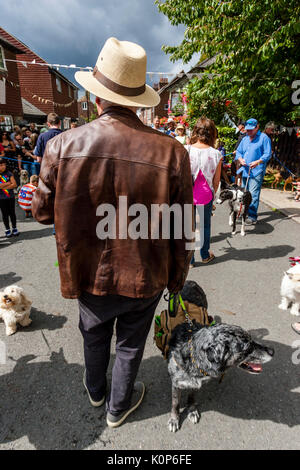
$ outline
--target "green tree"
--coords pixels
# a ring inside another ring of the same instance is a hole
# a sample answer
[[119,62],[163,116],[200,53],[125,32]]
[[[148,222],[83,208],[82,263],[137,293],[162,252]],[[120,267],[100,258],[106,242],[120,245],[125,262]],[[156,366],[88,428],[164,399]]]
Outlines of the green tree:
[[182,24],[186,26],[184,38],[179,46],[163,46],[163,50],[170,55],[172,62],[181,59],[187,64],[196,52],[209,57],[216,57],[216,61],[209,69],[206,76],[192,81],[188,94],[191,98],[190,90],[196,93],[196,99],[206,106],[213,100],[220,105],[224,105],[227,100],[233,100],[238,116],[245,119],[251,116],[258,118],[262,124],[271,119],[283,123],[300,117],[300,107],[292,103],[292,83],[300,79],[300,0],[233,0],[229,1],[215,0],[156,0],[159,10],[168,17],[173,26]]

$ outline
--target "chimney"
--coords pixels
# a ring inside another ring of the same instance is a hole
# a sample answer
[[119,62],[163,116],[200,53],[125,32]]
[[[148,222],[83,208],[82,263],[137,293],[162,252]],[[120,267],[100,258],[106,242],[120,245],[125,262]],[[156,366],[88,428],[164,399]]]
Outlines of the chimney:
[[168,78],[162,78],[164,77],[160,78],[159,84],[158,85],[158,89],[160,89],[166,85],[168,84]]

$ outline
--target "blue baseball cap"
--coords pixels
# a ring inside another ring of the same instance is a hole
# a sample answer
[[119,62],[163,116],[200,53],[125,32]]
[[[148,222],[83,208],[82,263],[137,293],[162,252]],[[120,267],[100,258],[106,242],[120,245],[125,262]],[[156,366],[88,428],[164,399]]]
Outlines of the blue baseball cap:
[[256,128],[258,124],[258,121],[256,119],[252,118],[251,118],[247,120],[245,124],[245,130],[252,130]]

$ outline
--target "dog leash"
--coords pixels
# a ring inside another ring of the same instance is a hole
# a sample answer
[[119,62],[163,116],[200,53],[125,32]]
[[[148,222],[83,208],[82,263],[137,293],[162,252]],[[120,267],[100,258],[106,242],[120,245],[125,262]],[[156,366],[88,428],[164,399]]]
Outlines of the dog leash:
[[[247,179],[246,184],[244,190],[247,191],[247,188],[250,176],[251,169],[249,165],[249,170]],[[239,212],[237,216],[237,218],[239,218],[241,214],[242,210],[243,202],[241,202]]]
[[297,176],[283,164],[277,156],[276,158],[275,152],[273,152],[272,157],[280,163],[283,168],[287,171],[294,177]]
[[250,176],[251,169],[250,165],[249,168],[248,175],[246,183],[244,190],[245,189],[246,192],[247,190],[247,188]]

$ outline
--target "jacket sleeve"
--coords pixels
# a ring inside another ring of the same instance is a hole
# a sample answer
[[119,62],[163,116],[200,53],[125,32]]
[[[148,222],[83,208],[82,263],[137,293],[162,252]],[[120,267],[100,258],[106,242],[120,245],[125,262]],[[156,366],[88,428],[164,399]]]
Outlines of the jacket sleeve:
[[[171,269],[169,274],[168,291],[176,293],[182,289],[188,273],[190,261],[193,253],[192,249],[194,240],[194,219],[193,196],[193,189],[190,162],[188,153],[185,151],[180,163],[178,170],[170,182],[171,192],[171,205],[176,204],[181,210],[174,217],[171,224],[170,236],[171,254]],[[181,223],[181,234],[176,233],[180,227]]]
[[56,186],[58,165],[59,163],[59,154],[57,142],[53,142],[53,139],[47,143],[42,161],[40,174],[39,177],[39,184],[34,194],[32,201],[32,216],[39,222],[46,225],[54,223],[54,203]]

